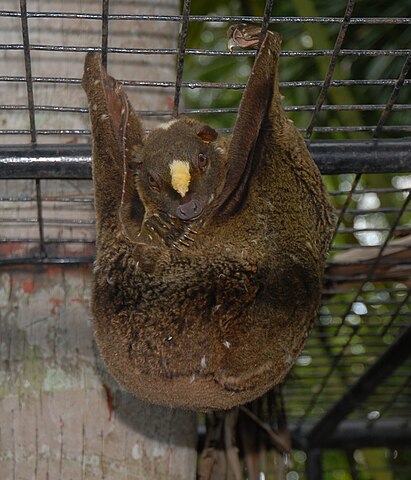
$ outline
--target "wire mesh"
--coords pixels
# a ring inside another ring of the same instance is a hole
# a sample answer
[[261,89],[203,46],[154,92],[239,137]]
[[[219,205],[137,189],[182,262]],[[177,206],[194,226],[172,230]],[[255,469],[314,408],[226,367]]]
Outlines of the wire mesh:
[[[221,14],[209,15],[191,15],[189,1],[183,2],[182,15],[168,15],[165,0],[158,15],[134,14],[126,2],[122,13],[118,3],[106,1],[88,6],[89,11],[52,11],[30,8],[32,3],[21,0],[19,10],[14,2],[5,0],[0,11],[0,23],[2,64],[8,66],[0,74],[1,99],[0,194],[0,264],[25,263],[91,263],[94,256],[95,228],[92,185],[90,181],[90,135],[85,98],[80,86],[82,60],[86,51],[101,51],[104,63],[114,66],[131,58],[136,62],[177,62],[176,78],[121,78],[129,94],[167,89],[172,99],[166,107],[141,106],[137,111],[146,120],[162,120],[178,112],[208,119],[234,118],[238,106],[226,106],[225,95],[243,91],[246,81],[224,77],[224,60],[246,61],[254,52],[228,52],[217,46],[193,46],[190,42],[190,27],[198,25],[214,28],[222,23],[256,22],[280,29],[286,37],[288,29],[320,25],[334,33],[334,47],[322,44],[283,50],[282,62],[302,62],[306,78],[281,78],[280,85],[287,97],[313,99],[309,104],[292,104],[285,98],[285,108],[305,138],[323,173],[334,174],[325,177],[338,218],[332,251],[327,265],[323,300],[318,323],[284,388],[289,420],[295,438],[302,443],[345,394],[366,380],[371,367],[410,328],[411,242],[411,149],[408,137],[411,131],[409,116],[411,50],[402,46],[397,35],[389,48],[367,43],[356,49],[351,40],[353,29],[365,26],[376,28],[411,28],[411,19],[386,15],[379,17],[356,16],[355,1],[349,0],[341,16],[274,16],[276,7],[267,2],[266,15],[257,17]],[[321,444],[321,448],[334,445],[344,449],[344,438],[354,444],[360,430],[364,437],[358,445],[375,445],[376,439],[385,440],[392,472],[403,468],[395,463],[395,442],[411,443],[411,405],[410,358],[393,365],[393,372],[371,381],[369,395],[354,402]],[[146,46],[134,41],[112,44],[110,32],[120,23],[151,30],[154,23],[173,26],[164,47],[150,38]],[[339,78],[345,63],[366,62],[381,56],[391,63],[392,78],[376,78],[377,70],[370,68],[370,78]],[[186,69],[188,60],[198,67],[212,59],[221,60],[222,76],[218,81],[194,76],[196,68]],[[355,479],[362,461],[352,451],[347,453],[347,468]],[[52,43],[54,22],[62,22],[67,33],[65,41],[58,44]],[[309,67],[313,61],[328,61],[322,78],[311,78]],[[355,103],[346,100],[361,98],[358,92],[375,91],[375,103]],[[49,71],[39,69],[46,54],[55,61]],[[194,105],[191,98],[204,96],[217,101]],[[344,122],[335,122],[334,112],[345,112]],[[83,28],[88,32],[87,43],[77,30]],[[343,89],[357,95],[338,96]],[[362,114],[365,122],[359,123],[356,113]],[[70,67],[59,70],[59,61]],[[222,131],[229,132],[231,127],[221,127]],[[179,38],[176,28],[182,26]],[[56,95],[63,88],[64,95]]]

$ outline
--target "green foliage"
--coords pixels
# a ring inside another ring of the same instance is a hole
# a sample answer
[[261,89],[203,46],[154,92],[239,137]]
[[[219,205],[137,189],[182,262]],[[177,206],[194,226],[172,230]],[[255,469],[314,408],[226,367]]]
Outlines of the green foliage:
[[[199,56],[186,56],[186,81],[246,83],[252,58],[211,56]],[[343,44],[343,49],[408,49],[411,42],[411,30],[408,25],[357,24],[350,26]],[[348,56],[339,58],[332,78],[336,80],[355,79],[373,80],[378,79],[395,79],[400,75],[405,56]],[[284,23],[270,25],[283,35],[283,51],[332,50],[339,30],[339,24],[305,23]],[[360,105],[385,104],[392,91],[392,86],[352,86],[348,87],[330,87],[325,105]],[[271,16],[298,16],[343,17],[346,6],[346,0],[331,2],[324,0],[306,1],[292,0],[288,2],[276,2]],[[281,82],[304,80],[323,80],[328,68],[330,56],[320,56],[311,57],[283,57],[281,61]],[[226,24],[222,22],[191,22],[187,48],[194,48],[226,51]],[[186,89],[185,96],[187,108],[237,108],[242,91],[207,89]],[[193,1],[192,15],[244,15],[263,16],[264,1],[255,2],[237,1],[230,2],[211,1]],[[323,110],[320,115],[318,126],[349,126],[376,125],[382,110]],[[383,0],[374,3],[359,1],[354,9],[354,17],[375,17],[377,12],[379,16],[407,17],[411,8],[411,0],[390,3]],[[316,103],[320,87],[284,88],[285,106],[308,106]],[[297,127],[306,128],[311,117],[311,111],[289,113]],[[391,112],[388,124],[407,125],[409,110]],[[234,115],[214,115],[212,121],[218,127],[233,127]],[[369,137],[370,133],[333,132],[333,138],[360,138]],[[411,87],[402,88],[398,103],[411,103]],[[316,134],[317,138],[329,138],[329,134]],[[211,121],[206,115],[204,121]]]

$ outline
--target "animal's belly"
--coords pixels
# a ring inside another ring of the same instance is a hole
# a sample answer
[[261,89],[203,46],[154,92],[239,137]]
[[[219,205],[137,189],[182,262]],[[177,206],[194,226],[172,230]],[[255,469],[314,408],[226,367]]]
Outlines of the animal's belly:
[[312,309],[290,313],[282,302],[278,303],[272,293],[268,293],[254,271],[238,270],[218,274],[214,271],[205,271],[191,279],[183,275],[153,277],[125,288],[111,279],[96,278],[94,297],[94,322],[96,338],[103,357],[111,372],[121,384],[135,395],[157,403],[181,407],[200,409],[228,408],[255,398],[283,379],[299,352],[313,315]]

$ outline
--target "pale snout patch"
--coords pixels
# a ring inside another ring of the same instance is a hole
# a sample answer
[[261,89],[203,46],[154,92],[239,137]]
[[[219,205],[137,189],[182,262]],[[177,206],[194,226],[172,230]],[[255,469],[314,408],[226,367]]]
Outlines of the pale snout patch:
[[190,173],[190,166],[188,162],[179,160],[175,160],[170,164],[171,184],[172,186],[183,198],[188,191],[191,178]]

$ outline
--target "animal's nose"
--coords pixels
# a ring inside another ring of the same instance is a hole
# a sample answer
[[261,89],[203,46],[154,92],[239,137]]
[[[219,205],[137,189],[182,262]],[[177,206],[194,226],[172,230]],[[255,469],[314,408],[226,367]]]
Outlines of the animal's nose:
[[178,206],[176,211],[177,215],[177,217],[183,220],[189,220],[196,217],[202,213],[203,208],[201,204],[198,200],[192,200],[188,202]]

